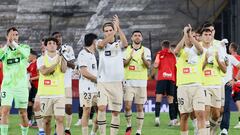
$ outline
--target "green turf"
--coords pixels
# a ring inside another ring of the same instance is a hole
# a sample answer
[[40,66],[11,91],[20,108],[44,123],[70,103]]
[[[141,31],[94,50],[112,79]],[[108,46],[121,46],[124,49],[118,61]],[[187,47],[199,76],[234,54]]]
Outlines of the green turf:
[[[152,113],[148,113],[146,114],[145,115],[144,124],[142,132],[143,135],[179,135],[179,127],[169,127],[167,126],[169,121],[168,113],[161,113],[161,123],[160,127],[154,127],[154,114]],[[10,120],[10,124],[9,135],[20,135],[19,119],[17,115],[11,115]],[[229,134],[232,135],[239,135],[240,131],[240,129],[233,129],[234,125],[236,124],[238,120],[238,116],[237,113],[231,113],[230,129]],[[74,126],[74,124],[77,120],[77,116],[78,115],[74,114],[72,128],[71,127],[72,135],[80,135],[81,133],[81,129],[80,125],[79,127]],[[119,131],[119,135],[123,135],[125,130],[126,124],[123,112],[121,115],[121,126]],[[134,113],[132,118],[133,126],[133,130],[132,134],[136,133],[135,132],[136,126],[136,116]],[[30,128],[29,135],[36,135],[38,130]],[[189,121],[190,133],[189,135],[193,135],[193,129],[191,123],[191,121]],[[108,123],[107,130],[108,128],[107,134],[109,134],[109,128],[110,118],[110,114],[107,115]]]

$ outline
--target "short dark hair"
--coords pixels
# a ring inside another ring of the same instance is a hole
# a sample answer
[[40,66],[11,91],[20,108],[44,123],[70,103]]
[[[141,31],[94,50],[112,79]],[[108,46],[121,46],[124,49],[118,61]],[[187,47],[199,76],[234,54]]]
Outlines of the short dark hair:
[[169,48],[170,46],[170,42],[168,40],[164,40],[161,42],[161,46],[165,48]]
[[93,33],[90,33],[86,34],[84,38],[84,42],[86,47],[91,46],[94,40],[97,39],[97,35]]
[[195,33],[200,34],[201,34],[201,30],[203,30],[201,28],[197,28],[195,31]]
[[132,32],[131,36],[136,33],[140,33],[142,36],[142,32],[140,30],[136,30]]
[[238,44],[237,44],[234,42],[233,41],[230,45],[231,49],[232,47],[234,51],[237,52],[238,48]]
[[17,31],[18,32],[17,28],[16,27],[12,27],[8,29],[7,32],[7,36],[11,30],[13,31]]
[[203,29],[211,26],[215,27],[213,23],[207,21],[203,23],[202,28]]
[[44,45],[47,46],[47,44],[49,41],[53,41],[56,42],[57,45],[58,41],[56,38],[50,37],[48,38],[46,38],[45,42],[44,40]]
[[58,34],[62,35],[61,32],[55,31],[57,32],[53,32],[51,36],[53,37],[54,36]]
[[112,27],[114,31],[114,26],[112,22],[107,22],[103,24],[102,30],[104,31],[104,28],[108,26]]
[[171,44],[170,47],[172,48],[176,48],[177,45],[175,44]]
[[213,32],[209,29],[207,28],[203,28],[205,29],[202,29],[200,34],[202,35],[204,31],[205,32],[211,32],[211,33]]
[[30,49],[30,54],[37,56],[37,52],[32,49]]

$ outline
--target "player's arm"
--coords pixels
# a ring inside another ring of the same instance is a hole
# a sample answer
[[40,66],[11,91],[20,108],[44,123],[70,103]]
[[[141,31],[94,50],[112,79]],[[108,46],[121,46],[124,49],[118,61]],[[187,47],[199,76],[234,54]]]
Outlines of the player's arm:
[[[147,57],[150,57],[152,56],[148,56],[146,57],[148,58],[145,57],[144,52],[143,52],[141,57],[144,65],[145,66],[149,69],[151,66],[151,59],[149,58]],[[148,54],[147,53],[147,55],[148,55]]]
[[4,47],[0,48],[0,59],[3,60],[6,54],[6,51],[8,47],[7,45],[4,45]]
[[151,77],[154,78],[154,77],[157,72],[160,62],[159,55],[160,55],[159,52],[156,56],[153,66],[151,72]]
[[37,62],[38,63],[40,63],[42,64],[40,64],[37,66],[41,68],[38,68],[40,73],[44,75],[49,75],[53,73],[55,73],[53,72],[57,69],[56,68],[58,65],[60,61],[60,57],[58,56],[57,60],[54,64],[49,67],[46,67],[43,63],[43,62],[41,63],[40,61],[39,59]]
[[75,69],[76,66],[74,62],[76,60],[70,60],[72,61],[67,61],[67,67],[69,67],[73,69]]
[[224,73],[226,73],[227,66],[226,66],[225,62],[220,60],[217,52],[216,52],[215,56],[219,69]]
[[31,76],[30,81],[38,80],[39,78],[39,74],[38,76],[32,77]]
[[132,56],[128,57],[130,58],[124,59],[123,58],[124,67],[128,66],[132,58]]
[[64,73],[66,72],[67,68],[67,61],[62,57],[64,56],[60,56],[60,64],[61,72]]
[[120,37],[120,40],[122,44],[122,47],[125,48],[128,46],[127,38],[126,37],[120,26],[120,22],[118,17],[119,16],[115,15],[113,17],[113,23],[115,28],[114,28],[118,33]]
[[91,80],[91,81],[96,83],[97,81],[97,77],[93,75],[88,71],[87,66],[82,66],[81,65],[80,70],[81,75],[90,80]]
[[185,37],[183,36],[180,42],[179,42],[174,50],[175,55],[177,55],[178,57],[178,55],[183,47],[184,47],[185,41]]
[[188,32],[187,32],[189,28],[187,25],[185,28],[184,26],[183,33],[184,35],[183,36],[180,42],[179,42],[174,50],[175,55],[178,56],[181,50],[184,46],[188,38]]
[[48,75],[54,72],[58,64],[59,63],[54,63],[56,64],[51,65],[53,66],[47,67],[45,65],[41,66],[39,70],[41,74],[46,75]]
[[99,41],[98,45],[97,43],[97,48],[100,49],[104,48],[109,42],[111,42],[112,39],[116,37],[114,37],[116,33],[115,30],[113,33],[103,39],[104,40]]
[[[123,59],[124,65],[125,68],[128,64],[129,66],[129,64],[132,59],[132,56],[134,51],[133,48],[130,54],[131,55],[126,54],[126,51],[124,55],[125,55],[125,58]],[[129,56],[129,57],[128,58],[128,56]]]
[[75,62],[75,58],[73,48],[71,46],[67,46],[70,48],[71,55],[72,53],[73,59],[68,61],[67,62],[67,67],[69,67],[73,69],[77,68],[76,67]]
[[[240,80],[240,70],[238,70],[238,72],[236,76],[236,77],[233,78],[235,81]],[[240,69],[239,67],[238,69]],[[240,67],[240,64],[239,65]]]
[[232,60],[232,62],[234,66],[238,69],[238,72],[236,76],[233,76],[233,79],[236,80],[240,80],[240,61],[238,61],[234,56],[233,58],[232,54],[228,60],[228,64],[229,63],[231,58]]
[[16,48],[17,51],[21,54],[23,58],[28,59],[28,58],[30,54],[30,46],[28,45],[22,44],[24,45],[19,45],[14,41],[12,41],[11,45],[15,48]]
[[[202,54],[203,53],[203,49],[199,42],[194,38],[190,30],[189,34],[189,38],[191,43],[194,45],[198,52],[198,54]],[[191,34],[190,35],[190,33],[191,33]]]
[[208,63],[208,56],[209,58],[208,53],[206,53],[204,57],[205,57],[203,62],[202,69],[203,71]]

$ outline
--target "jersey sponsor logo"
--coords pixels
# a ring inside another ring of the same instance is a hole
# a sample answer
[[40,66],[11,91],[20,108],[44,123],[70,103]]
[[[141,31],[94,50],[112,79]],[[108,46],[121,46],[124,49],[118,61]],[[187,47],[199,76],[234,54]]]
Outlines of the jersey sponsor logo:
[[20,62],[20,58],[18,57],[19,58],[7,59],[7,64],[11,64],[18,63]]
[[183,68],[183,73],[185,74],[189,74],[190,72],[190,68]]
[[136,70],[136,67],[135,66],[131,66],[130,64],[129,69],[130,70]]
[[44,80],[44,85],[51,85],[51,80]]
[[213,75],[213,71],[211,70],[205,70],[204,73],[205,76],[212,76]]
[[171,78],[172,77],[172,73],[169,73],[163,72],[163,77],[166,78]]

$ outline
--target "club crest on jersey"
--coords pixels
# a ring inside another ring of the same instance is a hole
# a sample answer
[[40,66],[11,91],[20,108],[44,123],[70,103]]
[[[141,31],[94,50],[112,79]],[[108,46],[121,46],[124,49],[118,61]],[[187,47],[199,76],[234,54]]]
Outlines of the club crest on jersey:
[[118,48],[119,46],[118,42],[116,45],[115,43],[115,48]]

